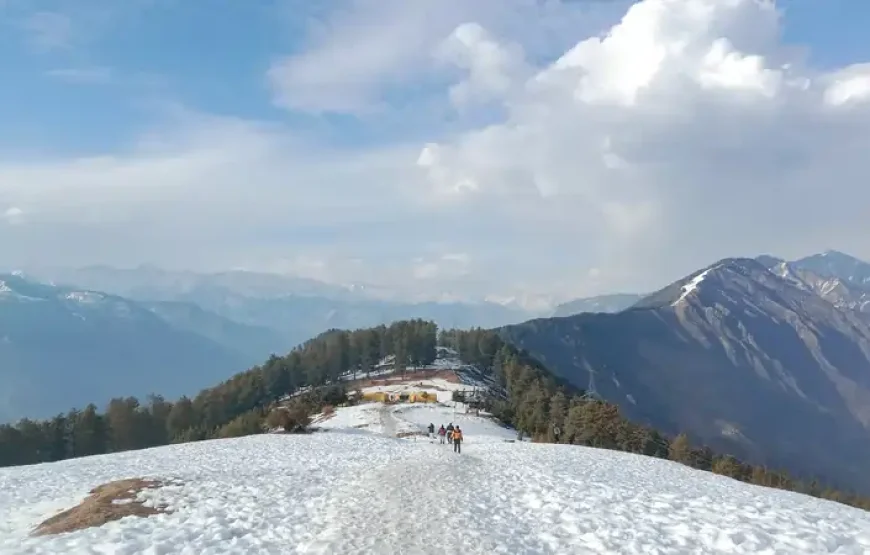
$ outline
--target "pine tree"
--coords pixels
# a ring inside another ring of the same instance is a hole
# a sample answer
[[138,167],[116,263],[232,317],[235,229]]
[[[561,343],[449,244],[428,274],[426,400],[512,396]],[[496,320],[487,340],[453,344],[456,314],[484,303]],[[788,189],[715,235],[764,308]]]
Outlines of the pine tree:
[[734,478],[741,478],[742,472],[742,465],[731,455],[713,457],[712,472],[718,474]]
[[175,403],[173,405],[167,417],[166,423],[168,435],[171,441],[178,440],[185,432],[193,427],[196,424],[193,403],[188,397],[184,396]]
[[550,406],[549,408],[550,422],[549,432],[551,441],[558,442],[563,439],[564,427],[565,419],[567,415],[568,407],[567,397],[560,391],[550,398]]
[[670,460],[691,466],[692,462],[692,451],[688,436],[684,433],[680,433],[670,444],[668,454]]
[[104,417],[98,413],[95,404],[90,404],[82,411],[77,413],[73,422],[73,435],[74,452],[71,456],[85,456],[105,453],[108,447],[109,437],[107,423]]

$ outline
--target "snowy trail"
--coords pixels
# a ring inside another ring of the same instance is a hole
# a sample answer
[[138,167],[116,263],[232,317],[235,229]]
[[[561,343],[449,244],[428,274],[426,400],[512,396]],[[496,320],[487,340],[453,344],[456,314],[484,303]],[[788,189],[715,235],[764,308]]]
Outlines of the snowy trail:
[[478,457],[455,454],[449,445],[428,446],[425,459],[421,461],[397,461],[363,477],[360,481],[336,493],[315,525],[323,529],[311,544],[301,547],[300,553],[319,555],[339,553],[399,553],[418,554],[441,553],[491,553],[504,554],[548,552],[545,545],[536,539],[530,526],[507,521],[502,524],[511,528],[515,538],[526,538],[520,542],[501,543],[493,537],[490,513],[497,506],[511,503],[506,493],[477,491],[487,467]]
[[385,405],[379,409],[379,415],[384,434],[390,437],[396,437],[397,433],[397,427],[395,418],[392,413],[392,407]]

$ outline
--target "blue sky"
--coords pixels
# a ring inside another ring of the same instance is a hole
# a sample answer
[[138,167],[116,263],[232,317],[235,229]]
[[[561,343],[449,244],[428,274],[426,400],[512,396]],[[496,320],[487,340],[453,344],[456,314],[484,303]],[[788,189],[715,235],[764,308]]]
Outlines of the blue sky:
[[[659,286],[719,257],[769,251],[790,255],[831,247],[870,257],[861,210],[838,204],[805,203],[801,198],[862,198],[854,182],[864,169],[865,105],[853,91],[847,118],[826,108],[836,82],[862,87],[870,42],[860,23],[870,19],[870,3],[848,0],[780,0],[781,20],[760,0],[702,1],[710,10],[692,11],[687,0],[646,0],[628,11],[632,2],[508,0],[402,2],[397,0],[183,2],[178,0],[6,0],[0,3],[0,216],[0,243],[11,265],[156,264],[205,270],[238,267],[296,273],[327,280],[376,282],[414,294],[562,297]],[[744,212],[739,230],[698,232],[699,226],[731,222],[702,216],[712,204]],[[621,22],[610,42],[596,40]],[[823,183],[819,175],[838,175],[838,184]],[[798,160],[783,168],[770,160]]]
[[[3,140],[18,148],[64,152],[98,152],[112,148],[159,117],[167,104],[179,103],[209,113],[276,121],[341,142],[386,141],[409,130],[395,123],[387,126],[331,114],[290,113],[275,106],[265,73],[277,57],[305,51],[313,20],[328,18],[330,11],[341,7],[342,2],[325,2],[313,7],[311,2],[273,0],[254,3],[225,0],[217,2],[185,2],[165,0],[134,0],[124,7],[105,1],[72,2],[7,0],[0,40],[0,62],[7,85],[0,89],[0,123],[5,130]],[[864,23],[870,19],[870,4],[853,0],[829,0],[822,11],[818,0],[779,0],[785,14],[784,37],[787,42],[808,47],[811,61],[821,67],[836,67],[862,61],[870,46]],[[403,87],[394,94],[401,101],[406,94],[421,95],[411,87]],[[620,12],[610,9],[602,19],[613,22],[609,15]]]

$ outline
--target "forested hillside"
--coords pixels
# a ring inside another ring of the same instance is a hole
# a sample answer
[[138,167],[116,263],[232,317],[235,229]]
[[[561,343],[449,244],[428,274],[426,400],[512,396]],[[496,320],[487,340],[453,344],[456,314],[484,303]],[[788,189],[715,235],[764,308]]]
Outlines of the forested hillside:
[[[143,401],[133,397],[112,399],[103,414],[93,405],[40,421],[24,419],[13,425],[0,425],[0,466],[27,464],[60,460],[73,457],[151,447],[171,443],[259,433],[268,410],[277,400],[302,388],[336,383],[339,376],[349,370],[365,373],[388,354],[395,354],[398,371],[408,366],[425,364],[435,359],[437,331],[435,324],[418,319],[349,332],[332,330],[306,342],[282,357],[272,356],[265,363],[238,374],[217,386],[203,390],[193,399],[183,397],[173,403],[156,394]],[[320,391],[315,394],[336,395]]]
[[496,332],[479,329],[438,331],[434,323],[414,319],[374,328],[351,331],[330,330],[281,357],[273,356],[262,365],[249,369],[191,399],[184,397],[174,402],[152,395],[144,403],[132,397],[112,400],[103,414],[93,405],[42,421],[22,420],[17,424],[0,426],[0,466],[28,464],[191,441],[263,433],[265,423],[277,401],[302,389],[307,391],[293,400],[309,413],[328,403],[337,404],[347,399],[340,377],[349,371],[363,376],[387,355],[396,355],[396,368],[399,372],[434,361],[437,343],[455,349],[465,363],[474,365],[495,379],[503,390],[487,398],[487,408],[494,416],[538,442],[564,443],[625,451],[663,458],[751,483],[806,493],[870,509],[870,499],[825,488],[814,481],[803,482],[790,477],[787,472],[748,465],[729,455],[719,455],[702,446],[692,446],[684,434],[670,440],[655,430],[629,422],[615,405],[591,397],[552,374],[538,362],[501,339]]
[[508,393],[507,399],[492,398],[488,408],[498,418],[531,436],[535,442],[564,443],[619,450],[673,460],[700,470],[710,471],[749,483],[795,491],[842,502],[870,510],[870,498],[825,487],[817,480],[797,480],[785,470],[750,465],[728,454],[717,454],[705,446],[693,446],[684,433],[670,439],[650,427],[638,425],[625,418],[617,405],[589,396],[583,391],[556,377],[535,359],[502,340],[496,331],[476,329],[468,331],[450,331],[442,334],[442,341],[457,350],[463,360],[492,372]]

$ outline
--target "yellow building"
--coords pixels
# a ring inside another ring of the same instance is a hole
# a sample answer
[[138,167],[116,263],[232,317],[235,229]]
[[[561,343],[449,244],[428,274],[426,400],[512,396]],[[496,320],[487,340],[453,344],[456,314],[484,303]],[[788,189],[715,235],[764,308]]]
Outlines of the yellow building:
[[393,393],[385,392],[374,392],[364,393],[362,397],[364,401],[371,402],[396,403],[404,402],[415,403],[432,403],[437,402],[437,396],[435,393],[423,391],[411,392]]

